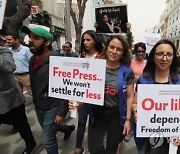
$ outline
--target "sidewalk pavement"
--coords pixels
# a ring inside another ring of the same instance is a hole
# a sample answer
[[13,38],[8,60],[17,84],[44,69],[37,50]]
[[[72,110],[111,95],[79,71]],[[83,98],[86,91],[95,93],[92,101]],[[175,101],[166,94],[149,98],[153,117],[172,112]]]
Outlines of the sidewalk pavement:
[[[11,134],[12,127],[13,126],[1,124],[3,125],[0,125],[0,154],[21,154],[25,147],[24,140],[20,137],[19,133],[13,134]],[[33,151],[32,154],[47,154],[45,149],[43,148],[41,140],[41,129],[36,117],[36,116],[33,103],[32,104],[32,99],[29,95],[25,94],[26,101],[25,106],[26,104],[26,109],[28,120],[30,125],[37,144],[37,145]],[[70,139],[66,141],[63,140],[64,134],[59,132],[57,135],[59,150],[59,154],[74,154],[76,140],[77,124],[77,119],[70,118],[68,115],[64,123],[68,125],[70,125],[74,124],[76,127],[75,131],[72,133]],[[122,149],[121,153],[119,154],[137,154],[133,138],[128,143],[123,143],[121,147]],[[87,148],[87,128],[84,136],[83,147],[85,148],[86,152],[85,154],[89,154]]]
[[[12,126],[13,125],[9,125],[1,124],[0,127],[0,154],[21,154],[24,149],[25,149],[25,145],[24,140],[20,137],[19,133],[11,134]],[[36,117],[36,114],[34,108],[34,104],[33,104],[31,96],[30,96],[27,94],[25,94],[25,98],[26,100],[25,104],[26,108],[26,112],[31,129],[35,138],[36,144],[37,144],[35,148],[32,153],[33,154],[46,154],[46,150],[43,147],[41,140],[42,139],[41,134],[41,129],[38,121]],[[63,141],[64,135],[65,134],[58,132],[57,135],[59,145],[59,149],[62,149],[58,152],[61,154],[69,154],[74,153],[75,145],[75,141],[76,135],[75,130],[68,141]],[[75,124],[77,130],[77,123],[76,119],[73,119],[69,117],[69,114],[68,114],[64,122],[65,125],[67,123],[68,125]],[[85,133],[85,143],[87,143],[86,140],[87,136]]]
[[[19,133],[11,134],[12,126],[13,125],[9,125],[1,124],[0,127],[0,154],[21,154],[25,148],[25,144],[23,139],[20,137]],[[36,141],[37,145],[34,151],[37,151],[34,153],[38,154],[40,149],[42,149],[41,136],[41,129],[39,124],[38,123],[35,113],[34,106],[32,102],[32,98],[27,94],[25,94],[25,98],[26,100],[25,104],[26,108],[26,112],[28,119],[28,121],[32,130],[34,136]]]

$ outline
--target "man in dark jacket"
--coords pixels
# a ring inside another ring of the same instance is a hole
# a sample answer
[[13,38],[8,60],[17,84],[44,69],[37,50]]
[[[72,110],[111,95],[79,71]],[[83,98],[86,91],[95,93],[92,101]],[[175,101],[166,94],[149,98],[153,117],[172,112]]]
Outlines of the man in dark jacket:
[[17,83],[14,78],[13,73],[16,68],[11,52],[8,48],[0,47],[0,123],[6,124],[10,124],[16,127],[17,130],[22,138],[24,139],[26,146],[25,151],[24,149],[23,154],[30,154],[36,145],[35,141],[33,136],[29,125],[27,119],[25,112],[24,97]]
[[60,52],[54,51],[52,51],[52,48],[51,43],[53,40],[53,38],[50,32],[49,32],[41,26],[37,27],[31,27],[23,26],[22,29],[23,32],[29,35],[29,44],[30,50],[34,55],[31,57],[29,66],[31,87],[32,91],[33,101],[35,105],[35,109],[36,111],[37,117],[42,128],[42,132],[43,144],[46,149],[48,154],[58,154],[58,145],[56,136],[56,132],[60,129],[63,127],[59,128],[61,123],[65,117],[68,110],[68,104],[67,100],[60,99],[56,98],[48,97],[48,93],[49,73],[49,57],[52,56],[58,56]]

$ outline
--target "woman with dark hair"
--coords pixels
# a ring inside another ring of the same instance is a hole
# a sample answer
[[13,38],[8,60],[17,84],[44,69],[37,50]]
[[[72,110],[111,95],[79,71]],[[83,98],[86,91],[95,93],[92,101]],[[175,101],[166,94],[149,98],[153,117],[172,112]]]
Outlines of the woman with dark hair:
[[103,56],[104,55],[102,42],[98,34],[93,30],[89,30],[85,31],[82,35],[81,43],[80,52],[80,57],[83,58],[102,58]]
[[145,43],[141,42],[139,42],[135,44],[134,47],[135,55],[136,55],[135,59],[132,59],[131,62],[131,66],[130,66],[134,73],[137,80],[141,75],[142,75],[144,67],[145,67],[147,61],[145,60],[144,59],[145,54],[146,50],[146,48]]
[[[91,30],[86,30],[82,35],[81,44],[80,53],[79,53],[81,58],[90,58],[92,59],[97,58],[95,59],[103,58],[104,55],[102,42],[99,37],[97,33],[95,31]],[[79,113],[78,120],[77,136],[76,141],[76,148],[75,153],[78,154],[83,154],[85,151],[83,147],[82,146],[84,136],[86,125],[88,114],[88,104],[81,104],[81,105],[78,109],[78,115]],[[80,103],[77,104],[80,105]]]
[[[123,139],[125,135],[129,134],[131,127],[130,123],[131,115],[131,107],[133,99],[134,94],[133,93],[133,86],[135,78],[134,74],[129,67],[131,59],[130,57],[129,46],[127,41],[124,36],[114,35],[116,36],[110,36],[105,47],[106,57],[107,61],[106,62],[106,72],[105,87],[104,104],[103,106],[93,105],[88,105],[89,117],[90,117],[88,131],[88,149],[91,154],[116,154],[118,145]],[[85,41],[88,40],[88,35],[84,34],[82,39],[87,50],[88,46]],[[78,106],[74,106],[73,103],[69,103],[69,108],[72,109],[76,108]],[[106,149],[103,144],[104,138],[106,135],[107,137]]]
[[[124,136],[130,133],[131,125],[130,126],[131,112],[131,107],[133,99],[133,91],[134,75],[132,71],[129,67],[130,63],[130,59],[129,46],[124,36],[110,36],[107,42],[105,47],[107,63],[106,61],[106,71],[105,88],[104,105],[102,106],[95,105],[91,105],[91,114],[89,122],[88,135],[88,149],[91,154],[116,154],[118,146],[118,144],[122,141]],[[107,137],[107,141],[106,148],[104,148],[103,143],[104,138],[105,134]]]
[[[138,84],[180,84],[180,76],[178,73],[178,64],[177,51],[174,45],[171,41],[166,39],[162,39],[155,44],[150,53],[148,58],[147,63],[144,69],[143,74],[144,75],[139,78]],[[139,153],[140,154],[145,154],[145,152],[149,152],[149,154],[153,154],[157,153],[168,154],[169,148],[169,147],[168,143],[166,139],[164,139],[164,143],[159,146],[160,147],[155,148],[151,148],[150,144],[148,139],[142,138],[136,138],[135,136],[135,139]],[[138,93],[136,88],[136,91],[134,101],[132,107],[134,114],[135,120],[137,120],[137,93]]]

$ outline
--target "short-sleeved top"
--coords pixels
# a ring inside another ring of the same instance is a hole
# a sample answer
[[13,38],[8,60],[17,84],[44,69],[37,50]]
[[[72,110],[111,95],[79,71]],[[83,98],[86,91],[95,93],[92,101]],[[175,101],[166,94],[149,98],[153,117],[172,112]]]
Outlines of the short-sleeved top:
[[131,60],[131,66],[130,66],[134,73],[136,77],[138,77],[142,75],[143,74],[143,70],[147,62],[146,60],[140,61],[135,60]]
[[[118,74],[119,68],[115,69],[110,69],[106,67],[106,71],[105,88],[104,105],[107,106],[118,106]],[[127,85],[133,84],[134,82],[134,76],[133,71],[127,78]]]

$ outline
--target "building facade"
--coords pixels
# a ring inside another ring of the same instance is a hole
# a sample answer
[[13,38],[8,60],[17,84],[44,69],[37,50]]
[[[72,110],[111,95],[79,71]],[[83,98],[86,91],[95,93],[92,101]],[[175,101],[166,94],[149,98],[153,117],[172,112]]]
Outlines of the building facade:
[[62,45],[61,38],[65,38],[65,30],[64,17],[63,19],[64,15],[64,13],[62,17],[62,15],[57,4],[57,0],[41,0],[43,4],[42,6],[42,10],[45,11],[47,11],[51,17],[52,23],[52,32],[53,34],[58,47],[61,48],[61,43]]
[[160,20],[161,34],[162,38],[167,38],[173,41],[174,42],[180,56],[180,0],[168,0],[166,1],[167,5],[165,10],[162,14]]

